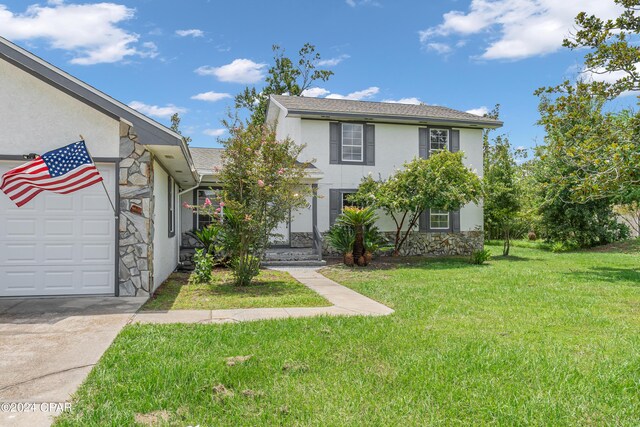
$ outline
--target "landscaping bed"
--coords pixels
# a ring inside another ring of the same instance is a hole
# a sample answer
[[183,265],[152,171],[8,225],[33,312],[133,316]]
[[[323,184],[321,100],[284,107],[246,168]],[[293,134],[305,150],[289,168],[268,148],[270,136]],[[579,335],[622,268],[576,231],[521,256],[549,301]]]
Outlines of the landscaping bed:
[[[513,247],[511,257],[495,257],[487,265],[473,266],[464,258],[429,258],[403,265],[374,268],[327,267],[323,274],[397,310],[393,315],[380,317],[325,317],[215,325],[130,325],[123,330],[78,391],[72,412],[57,419],[57,426],[128,425],[160,413],[168,425],[375,425],[637,425],[640,414],[640,281],[638,253],[580,251],[560,254],[534,248]],[[501,246],[488,246],[495,255]]]
[[231,272],[226,269],[214,269],[211,282],[201,284],[189,283],[189,273],[174,273],[160,287],[141,309],[145,311],[186,310],[203,310],[253,308],[308,307],[319,307],[332,305],[328,301],[293,278],[286,272],[274,270],[262,270],[250,286],[236,286],[231,283]]

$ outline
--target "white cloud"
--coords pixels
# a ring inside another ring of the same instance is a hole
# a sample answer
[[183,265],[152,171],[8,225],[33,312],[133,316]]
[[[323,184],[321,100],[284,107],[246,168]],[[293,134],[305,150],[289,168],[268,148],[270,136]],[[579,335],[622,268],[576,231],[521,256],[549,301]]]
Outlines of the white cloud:
[[337,65],[346,59],[350,58],[350,55],[344,54],[340,55],[340,56],[328,59],[318,61],[316,65],[318,66],[325,67],[332,67]]
[[155,105],[149,105],[142,102],[136,101],[132,101],[128,106],[146,115],[159,118],[167,118],[171,117],[175,113],[183,114],[187,112],[186,108],[178,107],[172,104],[169,104],[163,107]]
[[208,92],[200,93],[191,97],[191,99],[211,102],[215,102],[224,99],[233,97],[228,93],[221,93],[210,91]]
[[353,92],[348,94],[349,95],[344,95],[333,93],[325,97],[333,100],[334,99],[362,100],[365,99],[370,98],[379,93],[379,88],[374,86],[363,90]]
[[427,47],[437,39],[443,37],[490,34],[489,42],[480,58],[489,60],[498,59],[514,60],[551,53],[561,49],[563,40],[573,28],[575,16],[582,11],[599,16],[604,19],[613,18],[619,14],[620,8],[613,1],[593,0],[472,0],[468,11],[451,11],[443,14],[443,23],[419,32],[420,40]]
[[203,132],[203,134],[214,137],[217,137],[223,135],[226,131],[226,129],[222,128],[218,129],[205,129]]
[[382,7],[381,3],[375,0],[345,0],[347,5],[354,8],[358,6],[365,6],[370,5],[368,6]]
[[46,7],[36,4],[28,7],[24,13],[13,13],[4,5],[0,4],[0,35],[14,41],[29,41],[39,39],[45,39],[52,48],[68,50],[75,54],[70,63],[82,65],[118,62],[130,56],[153,57],[157,55],[157,47],[144,44],[140,47],[136,46],[139,40],[139,35],[122,29],[117,25],[134,17],[135,10],[115,3],[67,4],[60,0],[51,0]]
[[436,52],[436,53],[444,55],[444,54],[448,54],[452,52],[452,50],[451,46],[445,43],[442,43],[434,42],[432,43],[427,43],[426,45],[428,50],[431,50]]
[[327,90],[323,88],[317,87],[313,88],[306,89],[302,92],[302,96],[309,97],[322,97],[331,93]]
[[175,31],[176,35],[180,36],[181,37],[193,37],[195,38],[204,36],[204,32],[202,30],[198,29],[188,29],[184,30],[177,30]]
[[408,104],[418,105],[422,104],[422,100],[421,102],[417,97],[409,97],[407,98],[403,98],[396,100],[387,99],[382,101],[383,102],[389,103]]
[[485,106],[482,106],[477,108],[468,110],[466,111],[467,113],[483,117],[484,115],[489,113],[489,109]]
[[195,72],[200,75],[209,75],[214,76],[219,80],[225,82],[243,83],[247,84],[256,83],[263,79],[264,75],[264,70],[267,66],[267,64],[261,63],[256,63],[248,59],[236,59],[229,64],[224,65],[220,67],[202,66],[196,69]]

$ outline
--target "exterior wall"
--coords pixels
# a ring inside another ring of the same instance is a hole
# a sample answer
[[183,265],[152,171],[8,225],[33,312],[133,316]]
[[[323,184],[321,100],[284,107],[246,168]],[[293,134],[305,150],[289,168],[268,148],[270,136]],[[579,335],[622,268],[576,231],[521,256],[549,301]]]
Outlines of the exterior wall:
[[168,206],[169,202],[168,197],[169,193],[168,180],[168,175],[161,165],[154,161],[153,170],[154,170],[153,183],[153,197],[155,208],[153,226],[154,226],[153,243],[153,257],[154,273],[151,291],[152,292],[165,281],[177,266],[179,253],[180,228],[179,199],[177,192],[177,186],[173,183],[173,193],[176,209],[176,215],[175,232],[173,236],[169,238],[169,221]]
[[151,153],[142,145],[137,142],[137,136],[129,128],[120,141],[120,172],[119,176],[120,206],[120,218],[119,249],[120,253],[119,270],[119,291],[121,296],[138,296],[149,295],[151,290],[153,274],[153,225],[154,213],[153,190],[153,161]]
[[[419,155],[419,126],[411,125],[375,123],[375,166],[351,165],[342,165],[329,164],[329,121],[280,117],[278,124],[278,137],[282,138],[288,135],[305,145],[301,160],[313,160],[314,164],[324,173],[324,178],[320,180],[318,194],[318,227],[321,232],[329,229],[329,189],[356,189],[363,177],[369,174],[386,178],[406,162]],[[465,153],[464,163],[482,177],[482,130],[460,128],[460,150]],[[471,204],[461,208],[461,231],[469,231],[482,230],[483,222],[483,213],[481,207]],[[378,225],[382,231],[394,231],[395,226],[391,218],[381,217]],[[295,219],[292,231],[301,232],[310,230],[305,228],[306,218],[304,221]]]
[[[118,147],[120,122],[102,113],[5,61],[0,59],[0,117],[2,117],[2,137],[0,137],[0,155],[20,155],[33,152],[39,154],[52,150],[79,140],[79,134],[83,135],[91,155],[96,158],[101,157],[117,158],[119,153]],[[29,126],[34,123],[38,126]]]

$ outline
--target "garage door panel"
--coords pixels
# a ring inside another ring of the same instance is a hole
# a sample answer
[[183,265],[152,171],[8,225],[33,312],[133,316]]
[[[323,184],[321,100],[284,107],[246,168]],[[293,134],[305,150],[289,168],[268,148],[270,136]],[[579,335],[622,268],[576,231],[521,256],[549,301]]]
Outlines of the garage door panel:
[[[61,195],[43,192],[22,208],[17,208],[4,194],[0,193],[0,296],[32,296],[86,294],[114,294],[115,276],[115,249],[116,229],[113,211],[102,186],[98,184],[68,195]],[[107,165],[97,164],[114,201],[115,169],[113,164]],[[19,162],[0,161],[0,176],[7,170],[20,164]]]

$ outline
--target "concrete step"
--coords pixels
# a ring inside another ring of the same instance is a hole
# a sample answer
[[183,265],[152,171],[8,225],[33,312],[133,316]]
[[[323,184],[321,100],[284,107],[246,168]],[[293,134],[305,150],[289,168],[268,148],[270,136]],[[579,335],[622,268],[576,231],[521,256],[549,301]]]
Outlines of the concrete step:
[[263,267],[321,267],[326,265],[326,261],[322,260],[292,260],[288,261],[263,261],[262,264]]
[[318,261],[322,258],[311,248],[270,248],[265,255],[265,261]]

